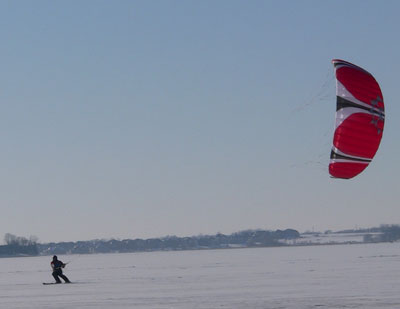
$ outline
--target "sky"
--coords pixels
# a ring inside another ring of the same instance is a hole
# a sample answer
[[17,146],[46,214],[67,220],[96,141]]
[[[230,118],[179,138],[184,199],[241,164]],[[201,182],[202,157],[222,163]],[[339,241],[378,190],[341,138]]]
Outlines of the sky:
[[[75,1],[21,1],[0,1],[0,170],[0,238],[6,233],[27,237],[34,234],[42,242],[119,238],[127,239],[223,233],[228,234],[247,229],[277,229],[294,228],[301,232],[370,227],[400,223],[399,191],[398,186],[400,139],[400,117],[399,98],[400,46],[398,38],[400,1],[345,1],[247,1],[243,0],[199,1]],[[351,61],[371,72],[381,85],[386,107],[385,129],[380,149],[370,166],[359,176],[351,180],[331,179],[327,170],[333,133],[336,103],[334,71],[330,60],[335,58]]]

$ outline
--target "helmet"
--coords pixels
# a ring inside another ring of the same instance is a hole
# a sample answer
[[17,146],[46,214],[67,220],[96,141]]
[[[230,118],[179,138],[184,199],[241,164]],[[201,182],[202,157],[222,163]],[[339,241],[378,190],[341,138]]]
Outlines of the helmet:
[[55,254],[53,257],[53,260],[57,260],[57,256]]

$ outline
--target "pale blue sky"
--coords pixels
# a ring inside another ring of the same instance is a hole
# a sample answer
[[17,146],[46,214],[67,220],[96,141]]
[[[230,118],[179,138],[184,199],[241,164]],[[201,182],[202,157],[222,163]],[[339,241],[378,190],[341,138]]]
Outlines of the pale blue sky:
[[[398,188],[400,113],[398,101],[400,45],[398,39],[400,1],[177,1],[0,1],[0,8],[0,108],[0,165],[2,173],[0,180],[0,236],[7,232],[22,236],[37,235],[42,242],[85,240],[99,238],[145,238],[169,235],[187,236],[200,234],[229,233],[249,228],[319,230],[377,226],[382,223],[400,223],[399,192]],[[353,62],[371,72],[381,85],[386,105],[386,125],[381,147],[372,163],[362,175],[350,181],[329,179],[327,168],[333,131],[335,107],[335,85],[331,62],[334,57]]]

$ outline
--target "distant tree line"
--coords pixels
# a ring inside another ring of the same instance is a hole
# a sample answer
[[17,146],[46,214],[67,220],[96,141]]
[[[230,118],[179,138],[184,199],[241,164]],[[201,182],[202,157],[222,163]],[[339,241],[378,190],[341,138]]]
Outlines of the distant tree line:
[[300,237],[299,231],[291,229],[271,231],[261,230],[248,230],[226,235],[219,233],[215,235],[202,235],[190,237],[185,237],[169,236],[161,238],[142,239],[108,240],[98,240],[88,241],[66,242],[42,244],[38,245],[41,254],[75,254],[96,253],[153,251],[164,250],[189,250],[208,249],[258,247],[264,247],[281,246],[285,245],[281,240],[294,239]]
[[392,242],[400,240],[400,225],[381,225],[379,228],[379,232],[378,234],[374,234],[370,233],[365,235],[364,238],[364,242]]
[[[5,234],[4,239],[5,245],[0,246],[0,257],[9,256],[25,256],[63,254],[85,254],[92,253],[133,252],[152,251],[218,249],[227,248],[245,248],[285,246],[290,245],[286,240],[292,240],[301,237],[300,233],[293,229],[271,231],[267,230],[246,230],[227,235],[220,233],[213,235],[202,235],[187,237],[168,236],[160,238],[141,239],[107,240],[98,240],[71,242],[48,243],[42,244],[38,243],[37,237],[31,235],[29,238],[19,237],[9,233]],[[391,242],[400,240],[400,225],[381,225],[380,227],[367,229],[346,230],[332,233],[364,233],[364,242]]]
[[334,233],[340,234],[357,233],[381,233],[383,225],[379,227],[366,228],[350,229],[349,229],[338,231]]
[[0,246],[0,256],[33,256],[39,254],[38,245],[37,247],[38,239],[36,236],[31,236],[28,238],[23,237],[19,237],[15,235],[7,233],[4,237],[4,241],[5,245]]

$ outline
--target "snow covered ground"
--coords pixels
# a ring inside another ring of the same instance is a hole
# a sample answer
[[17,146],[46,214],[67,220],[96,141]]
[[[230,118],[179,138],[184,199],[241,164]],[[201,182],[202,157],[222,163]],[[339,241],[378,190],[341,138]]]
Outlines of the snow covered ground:
[[82,255],[58,256],[65,262],[71,262],[64,271],[74,284],[51,285],[45,286],[41,282],[52,282],[49,266],[52,257],[6,258],[0,259],[0,308],[149,308],[153,309],[162,308],[261,308],[266,309],[301,308],[400,308],[400,243],[372,244],[265,248],[167,252],[151,252],[147,253]]
[[300,238],[298,238],[291,240],[285,240],[281,242],[288,244],[327,244],[348,243],[363,243],[365,235],[377,236],[382,234],[380,233],[327,233],[329,234],[321,233],[316,234],[302,234]]

